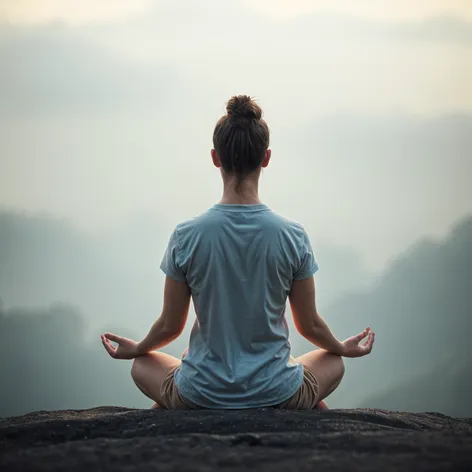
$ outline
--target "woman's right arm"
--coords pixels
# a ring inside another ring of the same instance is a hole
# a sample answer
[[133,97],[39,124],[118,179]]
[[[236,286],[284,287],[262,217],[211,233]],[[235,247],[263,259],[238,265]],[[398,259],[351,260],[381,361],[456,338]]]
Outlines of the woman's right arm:
[[[336,338],[324,320],[317,312],[315,298],[315,290],[314,277],[309,277],[301,280],[293,280],[289,300],[295,325],[300,334],[315,345],[331,353],[346,357],[360,357],[371,352],[374,339],[374,334],[368,328],[361,333],[342,342]],[[366,337],[368,338],[366,344],[362,345],[358,344]]]

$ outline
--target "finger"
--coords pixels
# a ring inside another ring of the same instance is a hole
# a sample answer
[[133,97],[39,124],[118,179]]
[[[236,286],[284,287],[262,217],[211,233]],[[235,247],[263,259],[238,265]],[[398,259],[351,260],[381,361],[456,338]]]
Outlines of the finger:
[[375,333],[372,333],[372,338],[370,344],[370,350],[372,350],[375,340]]
[[114,350],[116,350],[115,346],[112,343],[106,336],[107,335],[102,335],[102,338],[105,343]]
[[102,337],[102,343],[104,347],[112,358],[113,356],[114,358],[116,350],[103,335]]
[[109,348],[113,350],[115,352],[117,349],[109,340],[105,338],[105,341]]
[[122,343],[123,338],[117,335],[110,333],[106,333],[104,334],[105,338],[106,338],[110,340],[118,343],[119,345],[121,341]]
[[110,342],[106,339],[104,335],[101,336],[102,343],[105,348],[108,352],[113,351],[115,350],[114,346],[112,346]]
[[108,353],[109,355],[113,357],[114,355],[113,349],[111,349],[109,345],[108,345],[104,339],[102,339],[102,342],[103,346]]
[[372,336],[372,332],[370,331],[368,334],[368,335],[364,343],[363,344],[364,347],[367,347],[369,344]]
[[367,347],[369,353],[370,351],[371,353],[375,339],[375,333],[372,332],[366,344],[366,349]]
[[359,342],[367,336],[368,336],[370,328],[366,328],[364,331],[355,336],[354,337],[355,341],[359,343]]

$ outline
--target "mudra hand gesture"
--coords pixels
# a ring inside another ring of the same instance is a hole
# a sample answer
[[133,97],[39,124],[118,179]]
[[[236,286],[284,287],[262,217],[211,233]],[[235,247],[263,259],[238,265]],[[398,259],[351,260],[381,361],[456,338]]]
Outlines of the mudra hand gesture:
[[[365,356],[371,352],[375,339],[375,334],[370,328],[366,328],[364,331],[357,335],[351,337],[347,339],[343,342],[344,349],[343,356],[352,358]],[[361,341],[365,339],[366,337],[367,339],[364,344],[361,344]]]
[[[138,343],[133,340],[110,333],[106,333],[101,335],[102,344],[110,356],[115,359],[134,359],[140,355],[137,348]],[[116,348],[112,343],[112,341],[118,344]]]

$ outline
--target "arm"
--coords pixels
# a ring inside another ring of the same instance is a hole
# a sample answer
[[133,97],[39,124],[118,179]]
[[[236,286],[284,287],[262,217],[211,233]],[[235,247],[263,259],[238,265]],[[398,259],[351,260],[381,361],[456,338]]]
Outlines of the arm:
[[[168,276],[165,281],[163,310],[160,316],[155,322],[146,336],[141,342],[137,343],[133,340],[110,333],[106,333],[101,336],[102,343],[110,356],[116,359],[132,359],[138,357],[165,346],[178,337],[181,333],[185,325],[188,315],[191,292],[186,282],[177,281]],[[115,348],[111,343],[111,341],[118,343],[118,347]]]
[[308,340],[317,346],[329,352],[342,356],[344,353],[344,345],[333,334],[326,323],[317,311],[315,299],[315,290],[314,277],[309,277],[301,280],[293,280],[289,300],[295,325],[299,333]]
[[[293,281],[289,299],[295,325],[299,333],[304,337],[317,346],[331,353],[347,357],[360,357],[370,353],[373,346],[375,335],[368,327],[359,334],[351,337],[342,342],[335,337],[324,320],[317,312],[315,298],[315,286],[313,276],[308,278]],[[367,336],[367,341],[364,345],[358,344]]]
[[180,335],[184,328],[188,315],[191,294],[190,289],[186,282],[177,281],[166,275],[164,294],[164,302],[162,312],[160,316],[155,322],[146,336],[137,346],[137,351],[138,355],[143,355],[165,346],[174,340]]

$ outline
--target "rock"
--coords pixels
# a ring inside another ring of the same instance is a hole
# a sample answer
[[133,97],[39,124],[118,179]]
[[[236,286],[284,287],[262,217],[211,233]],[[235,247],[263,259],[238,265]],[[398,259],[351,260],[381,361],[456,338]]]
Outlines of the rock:
[[293,470],[346,471],[420,471],[472,470],[472,420],[448,417],[437,413],[425,413],[417,414],[370,409],[313,411],[289,411],[270,409],[228,411],[186,411],[140,410],[115,407],[103,407],[87,410],[72,410],[31,413],[23,416],[0,420],[0,471],[82,471],[91,472],[100,470],[127,471],[201,471],[224,470],[234,471],[244,469],[279,471]]

